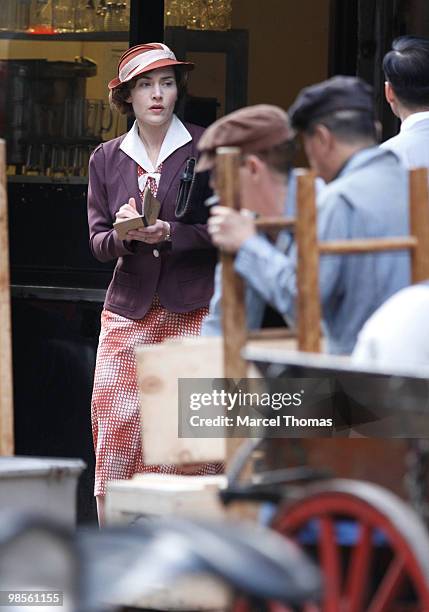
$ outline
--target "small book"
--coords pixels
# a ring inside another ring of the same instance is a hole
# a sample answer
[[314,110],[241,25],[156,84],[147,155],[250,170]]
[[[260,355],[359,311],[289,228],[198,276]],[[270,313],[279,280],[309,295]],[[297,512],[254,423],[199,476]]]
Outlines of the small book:
[[113,224],[113,227],[116,231],[119,239],[122,240],[126,239],[126,235],[128,231],[145,227],[155,224],[159,214],[161,206],[161,203],[154,197],[149,188],[146,188],[144,192],[142,205],[143,209],[143,214],[135,217],[123,220],[117,221]]

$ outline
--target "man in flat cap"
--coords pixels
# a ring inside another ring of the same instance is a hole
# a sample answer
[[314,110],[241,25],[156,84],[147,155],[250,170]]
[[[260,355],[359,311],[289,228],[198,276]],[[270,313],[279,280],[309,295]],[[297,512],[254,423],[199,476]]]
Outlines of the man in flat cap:
[[[408,198],[406,173],[395,155],[377,147],[376,129],[371,87],[358,78],[340,76],[302,90],[289,112],[292,126],[302,133],[305,150],[311,166],[327,184],[318,197],[318,232],[321,240],[398,236],[408,234]],[[323,309],[324,330],[330,353],[349,354],[353,349],[359,331],[370,315],[391,295],[409,283],[409,257],[404,251],[391,253],[338,256],[322,256],[320,266],[320,290]],[[209,230],[216,245],[231,252],[238,252],[236,268],[252,287],[268,300],[275,296],[275,307],[285,316],[294,319],[296,292],[296,248],[293,243],[286,255],[268,243],[260,245],[258,236],[252,235],[241,242],[236,240],[238,233],[232,234],[234,213],[219,208],[210,222]],[[240,258],[242,250],[247,254]]]
[[[254,223],[254,214],[260,214],[264,216],[280,216],[284,214],[285,208],[291,206],[290,195],[293,199],[293,189],[288,189],[288,182],[294,150],[294,134],[290,127],[287,113],[278,107],[270,105],[256,105],[238,110],[218,120],[206,130],[198,146],[201,152],[196,171],[212,170],[212,182],[215,186],[214,166],[217,146],[239,146],[242,154],[239,178],[240,182],[240,197],[243,207],[241,212],[233,211],[217,206],[212,209],[213,217],[208,221],[213,240],[217,244],[216,222],[221,218],[225,220],[223,229],[224,235],[234,244],[234,251],[238,253],[234,264],[237,271],[247,281],[249,262],[253,257],[254,252],[260,252],[267,248],[277,250],[276,246],[271,244],[266,237],[256,234]],[[276,303],[280,295],[267,296],[248,284],[246,299],[247,313],[247,324],[250,329],[260,328],[267,302],[276,309]],[[215,278],[215,291],[211,301],[209,314],[203,323],[202,335],[217,335],[221,333],[221,288],[220,267],[217,266]],[[282,234],[277,242],[290,242],[289,236]]]
[[[302,90],[289,112],[294,127],[302,133],[304,145],[311,167],[329,184],[318,198],[318,227],[320,240],[364,238],[378,238],[409,234],[408,189],[407,174],[395,155],[378,147],[373,103],[372,88],[360,78],[338,76]],[[322,256],[320,267],[320,286],[324,323],[330,352],[350,353],[355,345],[358,333],[369,316],[388,298],[410,282],[408,252],[387,252],[341,256]]]

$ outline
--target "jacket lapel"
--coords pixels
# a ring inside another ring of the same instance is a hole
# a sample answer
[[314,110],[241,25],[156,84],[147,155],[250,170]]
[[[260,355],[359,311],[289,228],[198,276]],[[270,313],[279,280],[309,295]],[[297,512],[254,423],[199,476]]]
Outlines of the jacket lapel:
[[124,184],[125,189],[128,194],[128,197],[134,197],[137,209],[140,214],[142,213],[142,204],[138,184],[138,180],[136,162],[132,159],[123,151],[119,149],[119,158],[120,156],[118,167],[120,175]]
[[163,164],[160,181],[158,189],[157,198],[161,204],[161,210],[169,190],[174,179],[178,173],[183,171],[185,163],[191,152],[191,142],[189,142],[179,149],[178,149],[163,162]]

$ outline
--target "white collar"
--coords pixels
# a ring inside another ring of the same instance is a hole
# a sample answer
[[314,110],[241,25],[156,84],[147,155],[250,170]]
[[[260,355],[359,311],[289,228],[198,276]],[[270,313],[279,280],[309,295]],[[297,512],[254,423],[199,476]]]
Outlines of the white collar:
[[401,132],[409,130],[417,123],[424,120],[429,120],[429,111],[420,112],[414,113],[410,115],[402,122],[401,127]]
[[147,155],[145,146],[139,136],[138,125],[136,120],[119,147],[124,152],[141,166],[145,170],[152,173],[156,171],[156,168],[176,150],[192,140],[192,136],[176,115],[173,115],[170,125],[163,141],[155,168]]

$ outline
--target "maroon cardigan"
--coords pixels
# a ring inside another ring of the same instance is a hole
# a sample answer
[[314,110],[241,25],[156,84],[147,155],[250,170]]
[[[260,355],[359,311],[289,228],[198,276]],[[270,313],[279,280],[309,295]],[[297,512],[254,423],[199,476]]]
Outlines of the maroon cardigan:
[[[91,252],[101,262],[118,259],[106,296],[104,307],[110,311],[131,319],[142,319],[151,306],[155,293],[158,293],[162,305],[169,311],[183,313],[208,305],[213,291],[213,280],[216,252],[212,245],[205,225],[186,225],[175,220],[175,201],[186,160],[191,156],[197,156],[196,145],[204,129],[192,124],[185,124],[193,140],[179,148],[164,161],[157,196],[162,205],[159,218],[169,222],[171,227],[171,241],[150,245],[136,241],[127,244],[119,239],[112,227],[117,210],[133,196],[141,214],[141,200],[139,192],[136,163],[119,148],[125,135],[102,144],[92,153],[89,166],[88,215]],[[157,249],[159,257],[154,256]]]

